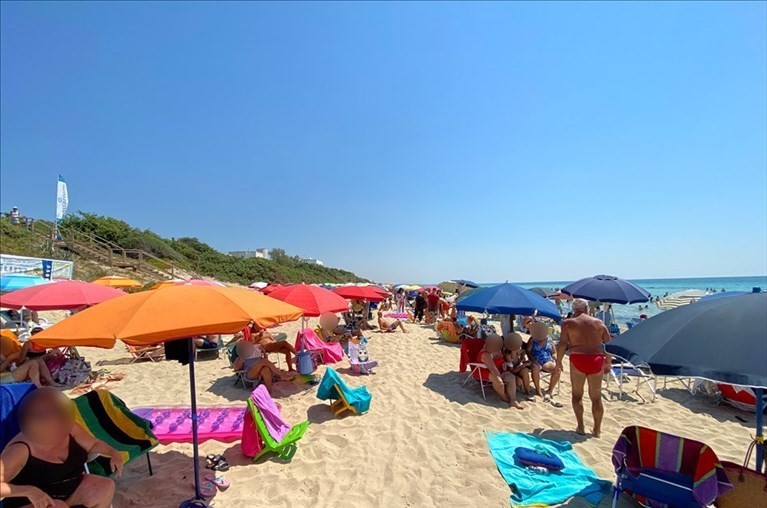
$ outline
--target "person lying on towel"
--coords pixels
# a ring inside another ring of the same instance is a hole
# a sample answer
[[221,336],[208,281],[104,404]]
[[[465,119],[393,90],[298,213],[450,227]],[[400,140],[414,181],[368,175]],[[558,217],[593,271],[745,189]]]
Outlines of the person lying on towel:
[[26,506],[52,508],[62,508],[70,506],[86,506],[90,508],[110,508],[115,491],[114,480],[84,473],[84,468],[90,453],[109,457],[112,469],[119,477],[123,468],[123,459],[119,452],[102,441],[93,437],[75,422],[73,402],[62,393],[54,388],[39,388],[29,393],[23,400],[19,408],[19,424],[21,431],[6,447],[0,456],[0,494],[4,507],[13,508]]

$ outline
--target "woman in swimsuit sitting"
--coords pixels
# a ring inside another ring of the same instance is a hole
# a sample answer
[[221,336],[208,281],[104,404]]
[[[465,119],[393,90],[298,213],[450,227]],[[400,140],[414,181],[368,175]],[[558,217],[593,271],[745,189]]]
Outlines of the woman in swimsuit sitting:
[[292,356],[297,353],[293,345],[286,341],[276,341],[272,335],[266,330],[253,323],[251,326],[251,335],[249,340],[260,346],[268,353],[275,353],[284,354],[290,371],[295,370],[292,361]]
[[[548,326],[542,322],[537,321],[531,324],[531,338],[528,344],[528,355],[532,361],[532,377],[535,388],[536,394],[543,397],[545,402],[551,402],[553,391],[560,378],[561,372],[557,367],[557,354],[550,337]],[[540,372],[542,371],[550,374],[550,380],[548,389],[543,393],[540,386]]]
[[502,353],[503,345],[503,340],[498,334],[490,334],[485,341],[485,344],[479,355],[479,361],[485,365],[489,371],[489,380],[502,401],[509,403],[510,406],[519,409],[525,409],[516,399],[517,384],[515,375],[508,371],[502,372],[504,364],[504,358]]
[[89,434],[75,422],[73,403],[62,393],[52,388],[40,388],[28,394],[22,401],[19,408],[19,424],[21,431],[6,447],[0,456],[0,495],[5,507],[62,508],[72,506],[82,506],[90,508],[110,508],[116,485],[111,479],[84,473],[84,467],[91,453],[109,457],[112,469],[119,477],[123,467],[123,459],[118,451]]
[[266,358],[266,354],[262,347],[249,341],[239,341],[236,346],[237,357],[232,366],[237,371],[245,371],[246,377],[251,380],[256,380],[260,378],[267,389],[271,394],[271,389],[274,381],[286,381],[291,379],[296,375],[295,371],[291,372],[282,371]]

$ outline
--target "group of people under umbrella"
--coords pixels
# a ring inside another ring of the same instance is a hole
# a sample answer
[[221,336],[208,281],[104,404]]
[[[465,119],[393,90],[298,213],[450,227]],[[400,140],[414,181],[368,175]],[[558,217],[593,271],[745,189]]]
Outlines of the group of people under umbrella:
[[[637,365],[647,365],[656,376],[691,377],[753,388],[756,401],[756,458],[757,470],[761,470],[765,461],[763,436],[764,390],[767,386],[767,293],[754,292],[729,294],[721,297],[708,299],[664,312],[634,327],[605,344],[604,353],[615,355]],[[556,306],[540,294],[507,283],[477,290],[457,301],[456,309],[491,314],[515,314],[544,316],[560,322],[560,315]],[[631,282],[608,275],[598,275],[577,281],[561,289],[562,293],[578,298],[603,303],[627,304],[649,302],[650,293]],[[566,335],[566,324],[563,328],[563,340]]]

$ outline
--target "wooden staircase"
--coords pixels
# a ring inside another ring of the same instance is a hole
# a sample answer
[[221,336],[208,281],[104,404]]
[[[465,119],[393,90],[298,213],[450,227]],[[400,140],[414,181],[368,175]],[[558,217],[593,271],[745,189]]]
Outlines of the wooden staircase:
[[116,268],[129,269],[149,277],[170,280],[180,278],[189,278],[194,275],[172,263],[155,256],[141,249],[126,249],[92,233],[85,233],[68,228],[59,228],[57,235],[51,223],[44,221],[33,221],[26,226],[47,242],[45,247],[52,252],[56,248],[63,249],[100,264]]

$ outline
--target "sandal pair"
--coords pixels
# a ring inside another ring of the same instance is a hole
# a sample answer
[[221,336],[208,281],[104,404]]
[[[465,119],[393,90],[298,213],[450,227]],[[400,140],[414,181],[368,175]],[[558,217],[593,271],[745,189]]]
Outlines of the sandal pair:
[[206,464],[206,468],[211,470],[224,472],[229,470],[229,465],[223,456],[219,455],[208,455],[206,458],[207,462]]

